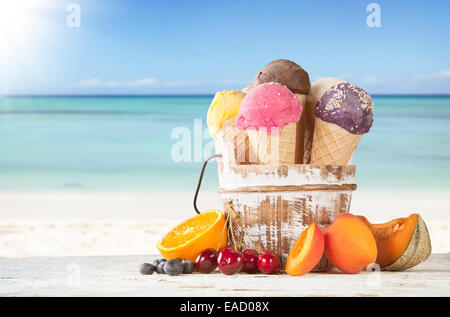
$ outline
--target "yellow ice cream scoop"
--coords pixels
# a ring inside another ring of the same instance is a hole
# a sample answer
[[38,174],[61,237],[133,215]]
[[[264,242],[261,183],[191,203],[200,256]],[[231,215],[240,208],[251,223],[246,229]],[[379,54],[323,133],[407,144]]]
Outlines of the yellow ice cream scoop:
[[211,135],[215,140],[217,132],[222,128],[222,123],[227,120],[236,117],[239,111],[241,103],[246,94],[240,91],[230,90],[224,90],[216,93],[210,105],[207,115],[207,124]]

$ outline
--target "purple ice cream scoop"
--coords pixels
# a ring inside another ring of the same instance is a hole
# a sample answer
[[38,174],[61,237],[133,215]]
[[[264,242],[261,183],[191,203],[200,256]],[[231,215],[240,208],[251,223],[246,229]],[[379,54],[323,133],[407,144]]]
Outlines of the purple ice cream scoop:
[[315,117],[327,122],[336,124],[349,132],[353,134],[366,134],[370,129],[373,122],[373,102],[369,94],[361,88],[345,82],[331,87],[321,98],[317,103],[314,109]]

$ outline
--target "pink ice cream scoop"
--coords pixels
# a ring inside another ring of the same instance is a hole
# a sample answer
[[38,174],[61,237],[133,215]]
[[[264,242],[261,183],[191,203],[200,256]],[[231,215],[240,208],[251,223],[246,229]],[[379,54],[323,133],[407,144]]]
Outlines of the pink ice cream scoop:
[[268,133],[279,133],[282,127],[290,123],[299,121],[303,108],[296,96],[284,85],[276,83],[265,83],[252,88],[242,101],[239,112],[236,118],[236,127],[241,130],[248,129],[255,129],[266,128]]

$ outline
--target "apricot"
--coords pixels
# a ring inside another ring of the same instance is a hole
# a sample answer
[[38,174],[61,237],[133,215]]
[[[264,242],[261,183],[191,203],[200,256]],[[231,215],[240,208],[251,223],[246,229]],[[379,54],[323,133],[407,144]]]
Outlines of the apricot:
[[351,214],[345,213],[337,216],[332,224],[324,231],[325,245],[325,254],[328,260],[336,267],[344,273],[354,274],[359,272],[370,264],[375,263],[377,256],[377,247],[375,239],[369,227],[359,218]]
[[313,223],[307,229],[302,232],[292,248],[288,257],[285,269],[286,273],[296,276],[304,275],[305,274],[315,267],[322,257],[324,250],[324,235],[318,226]]

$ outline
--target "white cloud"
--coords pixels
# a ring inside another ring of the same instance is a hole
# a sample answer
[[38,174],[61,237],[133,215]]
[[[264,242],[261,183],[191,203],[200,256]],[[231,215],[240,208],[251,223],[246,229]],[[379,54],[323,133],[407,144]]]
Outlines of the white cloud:
[[418,81],[433,79],[445,79],[450,78],[450,70],[444,70],[437,73],[427,74],[418,75],[414,75],[412,78],[413,80]]
[[163,83],[163,86],[175,87],[186,86],[194,86],[201,85],[201,83],[194,81],[171,81],[169,82]]
[[157,79],[155,78],[146,78],[138,80],[137,80],[127,83],[125,83],[129,86],[149,86],[153,85],[157,83]]
[[235,80],[227,79],[229,80],[213,81],[172,81],[166,82],[161,85],[166,86],[172,87],[191,86],[199,86],[218,85],[237,85],[235,86],[249,85],[250,83],[251,82],[240,80]]
[[442,77],[449,78],[450,78],[450,70],[445,70],[440,73]]
[[103,81],[99,78],[92,78],[90,79],[82,80],[78,82],[77,86],[88,87],[127,87],[125,86],[132,87],[138,87],[151,86],[157,83],[157,79],[155,78],[145,78],[127,82],[109,81]]
[[247,81],[239,80],[234,80],[206,81],[181,80],[177,81],[171,81],[161,82],[156,78],[147,78],[139,79],[131,81],[104,81],[97,77],[93,78],[82,80],[77,83],[77,86],[84,87],[147,87],[151,86],[168,87],[188,87],[199,86],[222,85],[230,85],[241,86],[251,84]]
[[118,86],[119,84],[118,82],[114,81],[109,81],[105,83],[105,86]]
[[103,82],[98,78],[92,78],[90,79],[82,80],[77,84],[80,86],[86,87],[93,86],[98,86]]

